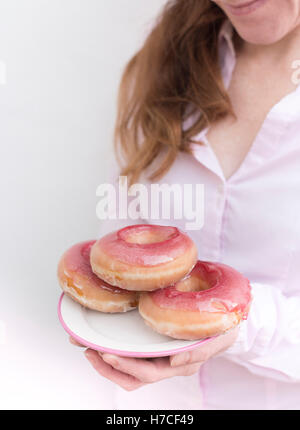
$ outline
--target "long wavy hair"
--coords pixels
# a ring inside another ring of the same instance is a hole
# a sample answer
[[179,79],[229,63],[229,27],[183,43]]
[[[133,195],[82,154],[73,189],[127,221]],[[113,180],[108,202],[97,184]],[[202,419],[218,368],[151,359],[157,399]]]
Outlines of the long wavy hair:
[[[136,182],[142,173],[152,166],[148,179],[153,181],[162,177],[172,165],[179,151],[189,152],[192,138],[210,124],[232,112],[230,100],[223,84],[218,58],[218,36],[220,28],[226,18],[224,12],[210,0],[168,0],[143,45],[126,66],[121,80],[118,97],[118,106],[114,137],[116,153],[121,166],[122,175],[127,175],[131,183]],[[191,115],[197,117],[188,128],[183,128],[183,122]]]

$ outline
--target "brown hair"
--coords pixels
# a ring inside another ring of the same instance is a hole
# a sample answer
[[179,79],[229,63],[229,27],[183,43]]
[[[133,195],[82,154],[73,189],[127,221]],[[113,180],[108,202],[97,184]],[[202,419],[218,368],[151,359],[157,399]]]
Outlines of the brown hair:
[[[169,0],[164,7],[162,12],[142,47],[127,64],[121,80],[118,99],[118,110],[115,131],[115,145],[119,161],[123,162],[122,174],[128,176],[131,183],[136,181],[149,166],[155,166],[149,179],[154,180],[163,176],[172,165],[179,151],[188,151],[193,137],[208,125],[232,111],[229,98],[223,84],[218,58],[218,34],[221,26],[225,19],[225,15],[221,9],[210,0]],[[182,124],[187,117],[197,112],[201,113],[189,128],[183,130]],[[157,156],[163,153],[163,157]]]

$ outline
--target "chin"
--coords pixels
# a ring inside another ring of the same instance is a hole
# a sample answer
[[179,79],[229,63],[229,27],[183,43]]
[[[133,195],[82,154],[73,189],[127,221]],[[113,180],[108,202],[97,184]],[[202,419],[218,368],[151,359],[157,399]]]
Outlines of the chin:
[[252,44],[259,45],[270,45],[275,43],[283,39],[290,32],[284,28],[279,24],[269,23],[265,21],[260,25],[255,26],[251,27],[238,25],[234,25],[237,32],[242,39],[247,42]]

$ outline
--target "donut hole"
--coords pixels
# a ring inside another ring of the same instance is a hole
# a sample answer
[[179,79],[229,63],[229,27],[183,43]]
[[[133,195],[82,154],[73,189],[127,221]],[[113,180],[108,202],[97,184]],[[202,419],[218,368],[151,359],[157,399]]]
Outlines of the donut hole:
[[176,232],[176,229],[172,227],[150,226],[136,226],[123,230],[120,234],[122,239],[131,244],[144,245],[159,243],[163,242],[172,238]]
[[193,276],[191,276],[187,278],[182,280],[177,283],[175,289],[181,292],[195,292],[207,290],[211,288],[211,287],[210,283],[199,277]]
[[164,241],[167,239],[165,235],[158,232],[137,232],[132,234],[125,240],[129,243],[140,244],[146,244],[159,243]]

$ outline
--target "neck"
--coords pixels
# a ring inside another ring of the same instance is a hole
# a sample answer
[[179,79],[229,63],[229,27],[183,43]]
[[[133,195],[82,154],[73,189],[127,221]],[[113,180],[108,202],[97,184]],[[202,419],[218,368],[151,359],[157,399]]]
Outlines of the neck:
[[238,44],[239,48],[238,48],[241,55],[255,61],[259,62],[276,63],[280,62],[293,61],[299,59],[300,61],[300,24],[296,28],[282,39],[272,44],[266,45],[258,45],[239,40]]

